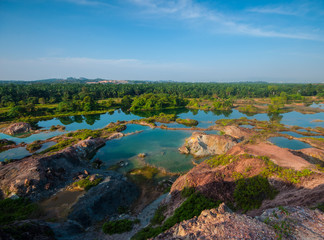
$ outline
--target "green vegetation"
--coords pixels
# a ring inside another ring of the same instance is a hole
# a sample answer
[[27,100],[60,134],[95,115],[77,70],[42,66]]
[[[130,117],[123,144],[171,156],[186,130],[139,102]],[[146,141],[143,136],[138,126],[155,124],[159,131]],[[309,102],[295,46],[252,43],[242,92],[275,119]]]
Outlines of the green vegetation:
[[6,198],[8,199],[0,200],[0,225],[4,225],[13,222],[17,220],[22,220],[39,216],[40,212],[40,211],[37,204],[33,203],[28,199],[22,198],[16,199],[12,199]]
[[148,165],[145,166],[141,168],[135,169],[129,172],[128,174],[132,180],[136,183],[143,183],[153,179],[159,172],[159,170],[155,167]]
[[196,126],[198,125],[198,121],[197,120],[189,119],[182,119],[178,118],[177,120],[176,118],[176,122],[180,124],[182,124],[186,126]]
[[287,182],[293,183],[296,184],[300,182],[301,178],[309,176],[314,173],[310,170],[308,169],[300,170],[302,171],[297,171],[293,169],[285,168],[279,166],[270,161],[268,157],[258,157],[263,160],[264,160],[267,166],[261,173],[261,175],[268,178],[275,175],[276,176]]
[[170,218],[166,219],[163,225],[158,227],[153,228],[152,226],[148,226],[140,231],[131,238],[134,240],[139,240],[146,239],[154,237],[170,228],[181,221],[190,219],[195,216],[199,216],[202,211],[206,209],[217,208],[221,202],[212,200],[207,198],[199,193],[194,193],[186,199],[179,208],[176,209],[174,213]]
[[26,148],[30,153],[31,151],[31,153],[36,151],[41,148],[42,145],[40,140],[37,140],[32,143],[27,145]]
[[[74,83],[70,82],[49,84],[44,82],[22,82],[18,83],[0,83],[0,121],[5,121],[13,119],[35,120],[41,117],[53,117],[73,115],[82,115],[92,113],[106,112],[114,108],[119,108],[137,110],[150,110],[166,108],[184,107],[188,103],[186,97],[191,99],[188,107],[203,109],[227,110],[230,109],[232,104],[230,98],[262,98],[271,97],[274,106],[271,112],[277,112],[277,107],[290,101],[297,101],[301,102],[306,101],[305,96],[324,96],[324,86],[320,84],[279,84],[257,83],[153,83],[131,84],[94,84]],[[197,102],[197,98],[203,99],[203,102]]]
[[163,94],[159,94],[147,93],[134,98],[134,99],[131,105],[130,110],[133,111],[157,110],[169,108],[177,108],[186,106],[187,102],[187,101],[182,98],[178,97],[174,95]]
[[159,206],[157,210],[156,210],[154,215],[152,219],[151,220],[151,224],[154,225],[159,225],[163,223],[161,222],[163,222],[165,218],[164,213],[166,211],[167,207],[166,205],[163,205]]
[[88,176],[85,178],[80,180],[73,183],[73,187],[74,186],[87,191],[92,187],[96,186],[104,179],[100,178],[97,178],[93,180],[94,181],[89,180],[90,176]]
[[216,101],[215,101],[213,105],[214,105],[214,110],[231,110],[233,106],[233,102],[229,99],[221,99]]
[[247,106],[242,106],[238,108],[239,111],[245,113],[254,113],[252,114],[257,113],[259,112],[258,108],[254,107],[256,106],[250,105],[245,105]]
[[65,139],[56,144],[48,148],[41,152],[41,154],[42,154],[49,152],[54,152],[59,151],[74,143],[75,143],[76,140],[74,139]]
[[219,165],[225,166],[229,164],[238,160],[238,157],[236,156],[225,154],[220,154],[220,155],[213,157],[205,161],[210,167],[214,167],[221,166]]
[[267,178],[260,176],[256,176],[251,178],[241,178],[237,180],[236,185],[234,192],[234,198],[238,208],[245,210],[245,211],[253,209],[256,209],[260,207],[264,199],[273,199],[277,193],[277,192],[268,182]]
[[135,223],[138,223],[138,221],[133,221],[126,219],[122,219],[124,220],[119,220],[106,222],[103,224],[102,229],[105,234],[110,234],[108,235],[116,234],[120,234],[122,233],[131,231]]
[[316,208],[320,210],[323,212],[324,212],[324,202],[319,204],[314,208]]
[[[12,237],[11,239],[19,240],[34,239],[36,238],[39,239],[41,238],[40,235],[50,237],[45,239],[53,239],[54,237],[54,233],[50,227],[46,226],[41,226],[36,223],[32,222],[34,223],[23,223],[7,225],[0,227],[1,231],[5,232],[7,234]],[[35,235],[37,236],[32,236]]]
[[[273,210],[271,218],[267,217],[264,222],[269,225],[273,227],[277,235],[276,238],[280,240],[284,237],[289,239],[289,237],[291,233],[290,219],[286,219],[279,221],[278,222],[279,217],[276,211],[274,210]],[[281,215],[282,214],[288,216],[289,214],[289,213],[284,207],[280,206],[279,205],[278,209]],[[271,220],[274,219],[274,221]]]

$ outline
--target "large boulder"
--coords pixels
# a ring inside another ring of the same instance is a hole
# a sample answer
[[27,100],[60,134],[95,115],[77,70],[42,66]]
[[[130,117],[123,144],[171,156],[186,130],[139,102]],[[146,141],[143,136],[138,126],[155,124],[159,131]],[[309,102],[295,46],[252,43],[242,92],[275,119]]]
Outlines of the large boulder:
[[191,154],[195,156],[196,157],[202,157],[210,155],[222,154],[226,152],[230,149],[237,144],[237,140],[234,138],[230,136],[226,135],[221,136],[219,135],[210,135],[203,132],[194,132],[191,137],[187,138],[184,145],[178,149],[180,152],[186,154]]
[[223,203],[216,209],[206,210],[202,211],[199,217],[195,217],[191,219],[175,225],[165,232],[153,239],[160,240],[179,240],[184,239],[188,240],[201,239],[265,239],[278,239],[280,235],[284,239],[314,239],[318,240],[323,239],[324,233],[324,213],[317,210],[312,210],[300,207],[284,207],[266,210],[260,217],[253,218],[245,215],[234,213]]
[[119,174],[115,174],[106,178],[103,182],[96,186],[91,188],[84,196],[80,198],[78,202],[74,205],[71,212],[68,217],[71,221],[72,220],[79,222],[83,227],[87,227],[98,221],[102,220],[106,217],[112,214],[116,214],[118,207],[125,207],[130,205],[139,196],[139,192],[137,188],[134,184],[128,182],[126,178]]
[[4,129],[3,133],[10,135],[14,135],[18,134],[27,133],[31,131],[31,125],[29,123],[19,122],[20,123],[16,123],[12,124],[6,128]]
[[184,239],[188,240],[201,239],[270,239],[276,239],[276,233],[271,227],[260,221],[245,215],[234,213],[222,203],[218,209],[205,210],[201,212],[200,216],[195,217],[189,220],[177,224],[165,232],[159,235],[154,239],[158,240],[162,239],[165,240],[169,240],[173,239],[176,240]]
[[95,154],[96,150],[105,144],[104,140],[99,138],[93,139],[89,138],[51,155],[43,156],[33,156],[9,163],[0,166],[0,192],[7,195],[18,194],[16,195],[29,197],[35,200],[39,200],[52,194],[59,188],[64,187],[67,183],[72,181],[73,176],[79,172],[83,172],[87,167],[87,159]]
[[247,128],[239,127],[231,125],[229,126],[225,126],[223,130],[225,134],[226,134],[238,139],[243,139],[251,136],[256,133],[252,130]]

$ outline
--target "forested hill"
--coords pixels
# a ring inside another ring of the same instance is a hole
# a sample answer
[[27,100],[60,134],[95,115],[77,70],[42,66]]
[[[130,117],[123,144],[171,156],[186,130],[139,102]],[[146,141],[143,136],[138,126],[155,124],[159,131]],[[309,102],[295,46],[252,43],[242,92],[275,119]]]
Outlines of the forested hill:
[[255,97],[271,97],[278,96],[283,92],[290,95],[313,96],[317,95],[324,96],[324,84],[280,84],[258,83],[177,83],[173,82],[163,83],[123,84],[95,84],[73,83],[40,83],[26,84],[9,83],[7,84],[0,84],[1,105],[4,106],[8,103],[17,103],[21,100],[36,99],[43,98],[48,103],[58,103],[62,101],[75,98],[79,98],[83,99],[84,96],[89,96],[96,100],[111,98],[120,98],[126,96],[138,96],[147,93],[175,95],[180,97],[191,98],[206,97],[229,98],[238,97],[236,98]]

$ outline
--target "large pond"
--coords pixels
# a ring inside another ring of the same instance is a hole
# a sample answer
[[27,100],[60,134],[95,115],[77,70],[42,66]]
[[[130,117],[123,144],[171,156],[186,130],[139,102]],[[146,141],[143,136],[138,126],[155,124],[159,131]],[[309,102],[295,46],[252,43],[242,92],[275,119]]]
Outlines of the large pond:
[[[186,171],[193,166],[191,157],[179,153],[177,149],[184,143],[185,138],[191,135],[192,131],[180,130],[172,130],[152,129],[130,123],[124,133],[129,133],[139,131],[143,132],[119,139],[107,142],[107,144],[97,152],[96,156],[105,162],[107,166],[115,164],[122,160],[130,162],[126,169],[142,165],[143,161],[176,172],[181,172]],[[324,127],[324,123],[319,121],[314,120],[324,119],[324,112],[312,114],[304,114],[297,112],[293,112],[270,116],[267,114],[246,115],[234,109],[230,111],[210,111],[179,109],[154,112],[146,112],[128,113],[120,110],[110,113],[82,116],[77,116],[57,118],[38,122],[39,128],[48,129],[53,125],[64,125],[66,128],[66,132],[81,129],[97,129],[102,128],[112,122],[126,120],[124,121],[139,119],[158,114],[161,112],[168,114],[172,113],[183,119],[188,118],[197,120],[199,122],[198,127],[205,128],[215,124],[215,121],[221,119],[232,119],[246,117],[249,119],[266,120],[271,120],[275,119],[286,125],[294,125],[304,127]],[[58,131],[52,132],[46,131],[23,138],[10,136],[4,134],[0,134],[0,138],[5,138],[19,143],[23,142],[30,143],[36,140],[43,140],[65,133]],[[25,148],[15,148],[1,153],[3,158],[20,158],[31,154]],[[293,149],[309,147],[300,142],[293,142],[283,137],[282,139],[272,140],[275,144]],[[176,128],[187,128],[184,125],[175,123],[165,125]],[[147,157],[143,160],[136,157],[140,153],[146,153]],[[217,134],[216,130],[209,133]]]

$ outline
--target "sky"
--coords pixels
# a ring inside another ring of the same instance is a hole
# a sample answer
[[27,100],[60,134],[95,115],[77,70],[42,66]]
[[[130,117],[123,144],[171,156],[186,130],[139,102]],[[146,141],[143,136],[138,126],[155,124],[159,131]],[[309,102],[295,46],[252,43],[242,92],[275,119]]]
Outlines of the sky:
[[209,81],[225,82],[238,81],[301,82],[324,82],[324,0],[300,0],[294,1],[262,0],[140,0],[0,0],[0,80],[35,80],[53,78],[79,77],[130,80],[163,80],[204,82]]

